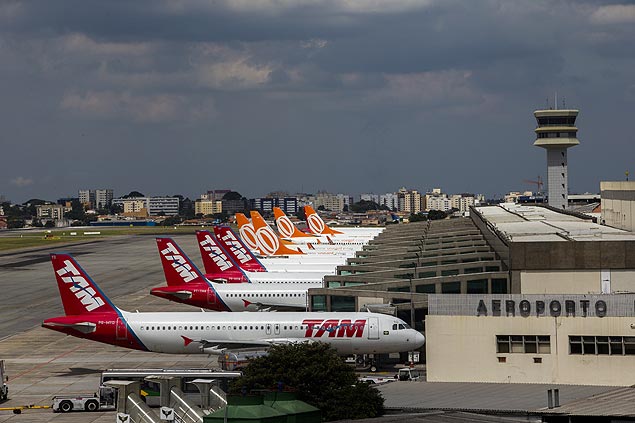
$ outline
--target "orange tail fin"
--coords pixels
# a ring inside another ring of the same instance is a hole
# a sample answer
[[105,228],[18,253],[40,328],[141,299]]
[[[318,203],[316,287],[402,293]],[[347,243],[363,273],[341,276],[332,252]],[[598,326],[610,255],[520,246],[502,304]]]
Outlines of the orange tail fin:
[[260,251],[266,255],[291,255],[304,254],[300,251],[294,250],[289,248],[283,244],[277,234],[269,227],[260,214],[256,211],[251,211],[252,224],[255,231]]
[[328,226],[310,205],[305,205],[304,208],[307,224],[311,232],[317,235],[330,235],[343,234],[341,232],[334,230]]
[[305,233],[299,230],[279,207],[274,207],[274,212],[275,220],[278,231],[283,237],[288,238],[313,238],[313,236]]

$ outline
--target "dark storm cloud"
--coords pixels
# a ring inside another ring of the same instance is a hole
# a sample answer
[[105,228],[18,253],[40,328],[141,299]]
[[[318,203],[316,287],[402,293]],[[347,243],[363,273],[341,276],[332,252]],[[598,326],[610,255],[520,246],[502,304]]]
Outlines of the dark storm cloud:
[[230,187],[248,195],[260,195],[272,190],[392,191],[403,185],[423,190],[438,186],[449,192],[484,192],[490,195],[525,189],[521,181],[545,173],[544,152],[532,146],[534,121],[531,112],[559,93],[560,102],[580,108],[581,145],[570,152],[571,189],[597,192],[599,180],[620,178],[634,149],[626,140],[633,129],[629,114],[635,102],[635,7],[632,2],[594,1],[492,1],[267,0],[61,1],[6,1],[0,4],[0,112],[5,118],[0,140],[7,154],[0,155],[0,193],[14,200],[75,194],[78,188],[113,187],[118,195],[137,189],[147,193],[196,195],[210,188]]

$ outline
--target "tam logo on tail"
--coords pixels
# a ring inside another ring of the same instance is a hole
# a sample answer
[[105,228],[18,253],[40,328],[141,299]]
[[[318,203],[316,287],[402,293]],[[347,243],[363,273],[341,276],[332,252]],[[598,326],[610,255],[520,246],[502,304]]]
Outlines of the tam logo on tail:
[[217,245],[215,240],[211,236],[210,234],[205,234],[203,240],[199,242],[200,246],[207,252],[209,257],[214,261],[221,271],[225,271],[235,266],[231,262],[227,257],[221,248]]
[[56,272],[63,282],[67,284],[71,284],[70,291],[76,296],[89,312],[98,308],[105,304],[104,301],[90,285],[88,281],[84,278],[79,270],[74,266],[72,262],[68,260],[63,260],[64,267],[60,268]]
[[221,237],[222,240],[225,244],[231,251],[241,264],[245,264],[251,260],[251,258],[240,242],[231,231],[227,231],[226,234]]
[[177,271],[185,283],[192,281],[198,277],[197,273],[195,272],[185,258],[181,255],[179,250],[169,241],[166,248],[160,251],[161,255],[167,260],[171,262],[171,266]]

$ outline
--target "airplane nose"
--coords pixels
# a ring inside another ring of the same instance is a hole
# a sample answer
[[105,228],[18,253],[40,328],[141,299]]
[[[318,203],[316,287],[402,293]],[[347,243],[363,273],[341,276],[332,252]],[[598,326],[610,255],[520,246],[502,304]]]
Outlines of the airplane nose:
[[423,346],[425,342],[425,336],[422,334],[418,332],[416,332],[416,334],[414,338],[415,348],[415,349],[419,348]]

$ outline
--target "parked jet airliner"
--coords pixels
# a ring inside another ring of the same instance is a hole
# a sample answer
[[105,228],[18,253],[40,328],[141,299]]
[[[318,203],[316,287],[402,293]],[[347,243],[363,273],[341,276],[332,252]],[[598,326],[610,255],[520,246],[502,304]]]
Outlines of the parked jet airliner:
[[402,320],[388,315],[369,313],[317,313],[295,312],[284,313],[272,312],[250,313],[158,312],[151,313],[141,312],[132,313],[117,308],[71,256],[64,254],[50,254],[64,309],[65,315],[44,320],[43,327],[77,337],[138,350],[167,353],[221,353],[227,349],[254,348],[309,341],[320,341],[330,344],[341,354],[363,354],[411,351],[421,347],[425,340],[423,335],[407,326]]
[[285,281],[290,280],[303,280],[322,281],[324,275],[335,273],[335,264],[315,264],[311,265],[289,264],[283,269],[273,272],[257,272],[241,269],[230,254],[219,242],[215,235],[208,231],[197,231],[196,235],[205,271],[205,277],[210,280],[232,283]]
[[285,271],[289,265],[306,265],[310,267],[313,265],[329,265],[335,266],[346,264],[346,257],[340,256],[295,255],[291,256],[282,256],[262,258],[257,258],[252,251],[234,231],[229,226],[214,226],[213,230],[219,242],[224,248],[227,253],[241,269],[254,272],[275,271]]
[[314,235],[343,235],[359,237],[365,237],[370,235],[374,237],[383,231],[385,228],[372,228],[368,227],[356,228],[340,228],[337,230],[330,228],[313,208],[311,205],[305,205],[304,208],[305,215],[308,228]]
[[[306,295],[309,288],[323,287],[321,280],[289,280],[252,283],[239,283],[227,284],[210,282],[172,239],[168,238],[156,238],[157,244],[166,280],[168,286],[151,289],[151,294],[160,297],[173,301],[218,311],[306,310]],[[268,273],[259,273],[259,275],[268,275]]]
[[362,246],[367,244],[369,240],[373,239],[377,235],[372,233],[357,235],[350,235],[346,234],[338,235],[324,235],[308,234],[299,230],[282,210],[278,207],[273,207],[276,226],[283,239],[289,240],[297,244],[314,243],[336,245],[353,245]]
[[258,251],[261,255],[268,256],[274,256],[299,254],[303,254],[309,256],[315,255],[352,257],[355,253],[356,245],[351,248],[343,248],[341,246],[325,249],[317,249],[317,246],[305,249],[301,249],[297,246],[290,242],[282,240],[279,237],[266,223],[259,213],[251,211],[251,215],[252,219],[251,223],[242,213],[236,213],[236,219],[241,237],[248,247],[254,251]]

